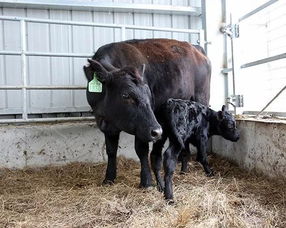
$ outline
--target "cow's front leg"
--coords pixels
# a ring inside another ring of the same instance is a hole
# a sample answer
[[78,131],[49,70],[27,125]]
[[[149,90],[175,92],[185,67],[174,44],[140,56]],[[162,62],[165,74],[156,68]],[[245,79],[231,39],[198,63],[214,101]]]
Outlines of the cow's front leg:
[[103,184],[113,184],[116,177],[116,173],[117,165],[116,161],[117,157],[117,153],[119,137],[119,133],[115,134],[109,134],[105,133],[106,150],[108,158],[108,162],[106,172],[105,178],[103,182]]
[[141,187],[146,188],[151,186],[152,184],[152,179],[150,170],[148,157],[149,151],[149,144],[145,142],[142,142],[139,138],[135,136],[135,149],[138,156],[140,160],[141,165],[141,169],[140,178],[141,178],[139,187]]
[[164,191],[164,184],[160,174],[161,169],[162,157],[162,150],[167,137],[163,136],[162,137],[162,138],[153,144],[153,146],[150,157],[151,159],[151,166],[154,173],[156,179],[157,185],[159,191],[162,192]]
[[181,149],[179,146],[175,146],[175,144],[170,143],[169,147],[167,149],[164,154],[164,160],[163,162],[165,175],[164,178],[165,184],[164,193],[165,199],[170,200],[174,199],[173,198],[173,186],[172,182],[173,174],[175,170],[178,157],[181,151]]
[[207,157],[207,144],[208,138],[205,136],[200,136],[202,137],[198,140],[197,153],[197,161],[201,163],[207,176],[209,176],[209,177],[214,175],[213,170],[210,168]]

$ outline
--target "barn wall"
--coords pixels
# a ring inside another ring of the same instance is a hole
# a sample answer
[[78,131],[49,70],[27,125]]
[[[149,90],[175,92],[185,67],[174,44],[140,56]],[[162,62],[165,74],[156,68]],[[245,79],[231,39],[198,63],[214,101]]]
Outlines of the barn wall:
[[234,143],[225,140],[221,137],[213,136],[212,147],[213,152],[223,156],[231,160],[247,170],[254,170],[260,173],[262,173],[270,177],[282,177],[286,178],[286,123],[281,121],[264,121],[242,120],[238,120],[238,127],[241,132],[240,138],[238,142]]
[[[91,56],[101,45],[121,40],[121,33],[120,29],[107,28],[98,28],[62,25],[27,23],[27,47],[28,51],[42,52],[75,53],[90,53]],[[118,24],[128,24],[146,26],[201,29],[201,18],[195,16],[141,13],[102,12],[92,11],[66,10],[18,8],[0,8],[0,15],[72,21],[93,22],[97,23]],[[50,57],[33,57],[28,57],[27,80],[28,85],[86,85],[86,80],[81,67],[86,63],[86,58]],[[51,91],[47,90],[43,91],[28,91],[28,113],[74,112],[90,110],[86,101],[85,91],[78,91],[63,90]],[[21,76],[21,61],[20,56],[0,56],[0,85],[21,85],[22,81]],[[20,51],[20,22],[4,21],[0,20],[0,50],[15,51]],[[196,44],[198,39],[198,34],[189,35],[181,33],[169,32],[147,31],[126,29],[126,39],[141,38],[173,38],[192,42]],[[0,114],[10,114],[21,113],[22,109],[22,94],[21,90],[15,91],[6,91],[0,90]],[[121,2],[130,3],[138,3],[172,5],[181,6],[200,6],[200,0],[126,0]],[[119,2],[116,0],[107,0],[106,2]]]
[[[93,122],[75,122],[73,123],[43,124],[28,124],[20,126],[0,126],[0,149],[1,153],[0,160],[0,168],[13,168],[38,167],[50,165],[59,165],[74,162],[106,162],[106,156],[104,140],[104,136]],[[118,154],[130,158],[138,159],[133,147],[134,143],[134,137],[125,133],[122,133],[120,139]]]

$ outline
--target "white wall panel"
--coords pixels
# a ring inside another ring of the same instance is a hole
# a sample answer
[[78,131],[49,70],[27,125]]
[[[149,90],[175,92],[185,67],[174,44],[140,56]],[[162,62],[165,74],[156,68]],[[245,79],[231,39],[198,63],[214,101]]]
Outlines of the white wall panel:
[[[31,85],[51,85],[51,64],[50,57],[28,57],[28,83]],[[30,51],[35,51],[50,52],[50,25],[45,24],[33,23],[27,23],[27,32],[28,36],[27,49]],[[28,101],[29,107],[28,111],[32,111],[35,109],[50,108],[51,104],[51,97],[52,91],[28,91]],[[27,9],[27,17],[40,18],[49,19],[49,10]]]
[[[72,29],[72,52],[79,53],[91,53],[94,47],[93,32],[93,27],[73,26]],[[78,58],[73,58],[72,61],[73,71],[72,84],[78,85],[82,85],[86,84],[86,80],[83,73],[83,66],[86,62],[86,59]],[[93,17],[92,12],[72,11],[72,21],[80,21],[93,22]],[[78,107],[87,106],[85,91],[73,91],[73,106]]]
[[[71,26],[60,25],[56,25],[50,24],[50,51],[52,52],[67,53],[71,52],[70,45],[71,47],[71,39],[70,34]],[[71,58],[67,58],[59,57],[60,58],[53,57],[51,60],[51,85],[71,85],[72,81],[70,68],[71,64]],[[61,110],[64,107],[73,107],[72,91],[60,90],[55,90],[51,92],[51,107]],[[70,20],[70,12],[61,10],[50,10],[50,19],[61,20]]]
[[[5,70],[6,72],[5,61],[5,56],[0,55],[0,85],[5,85],[6,83]],[[6,102],[7,96],[7,91],[1,90],[0,91],[0,112],[5,109],[7,108],[7,100]],[[4,21],[0,21],[0,50],[5,50],[4,47],[4,35],[3,37],[4,31]],[[3,9],[0,9],[0,15],[3,15]]]
[[[3,23],[4,29],[3,38],[3,42],[4,50],[19,51],[21,50],[20,26],[20,22],[4,21]],[[4,56],[5,71],[5,75],[6,81],[4,82],[8,85],[18,85],[22,84],[21,65],[21,60],[19,56]],[[21,91],[6,91],[7,95],[6,99],[7,107],[8,108],[14,111],[16,110],[19,111],[22,106],[22,102]],[[26,16],[26,13],[24,9],[9,9],[3,8],[3,15],[16,16]],[[6,110],[3,111],[6,113]]]

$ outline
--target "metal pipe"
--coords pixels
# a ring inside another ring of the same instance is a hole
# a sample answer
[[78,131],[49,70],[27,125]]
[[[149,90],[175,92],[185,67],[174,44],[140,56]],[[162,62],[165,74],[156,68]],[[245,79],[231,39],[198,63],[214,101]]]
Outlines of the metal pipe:
[[241,68],[246,68],[262,64],[267,63],[269,62],[278,60],[286,58],[286,53],[282,53],[282,54],[277,55],[270,57],[269,57],[255,61],[251,62],[241,65]]
[[17,90],[21,89],[32,90],[81,90],[86,89],[86,86],[76,85],[59,85],[61,86],[53,85],[48,86],[42,85],[29,85],[23,86],[25,85],[9,86],[5,86],[1,85],[0,88],[0,90]]
[[[57,53],[39,52],[30,52],[26,51],[26,56],[35,56],[52,57],[69,57],[84,58],[88,58],[92,57],[92,55],[88,53]],[[21,55],[22,53],[23,52],[11,51],[0,51],[0,55]]]
[[58,122],[75,121],[80,121],[95,120],[95,117],[57,117],[53,118],[40,118],[22,119],[0,119],[0,124],[5,124],[22,123],[27,123],[52,122]]
[[166,28],[159,27],[145,26],[130,25],[118,24],[112,24],[94,23],[90,22],[90,23],[85,22],[65,21],[56,20],[44,19],[32,18],[18,17],[4,16],[0,16],[0,20],[4,20],[17,21],[25,20],[27,22],[39,23],[52,24],[68,25],[83,26],[90,26],[108,28],[117,28],[122,29],[120,28],[125,27],[127,29],[145,30],[164,31],[171,32],[188,33],[199,34],[201,30],[195,29],[186,29]]
[[271,104],[285,89],[286,89],[286,85],[273,97],[267,104],[256,116],[256,118]]
[[22,117],[25,121],[28,117],[27,116],[27,91],[25,87],[27,86],[27,69],[26,52],[27,48],[26,47],[27,42],[26,37],[26,24],[25,20],[21,20],[20,23],[21,33],[20,31],[21,37],[21,66],[22,82],[23,86],[22,91],[22,102],[23,110]]
[[238,21],[240,22],[253,15],[259,12],[269,6],[273,4],[278,1],[280,0],[271,0],[265,3],[253,10],[241,17],[240,17]]
[[0,7],[26,8],[55,9],[73,10],[100,11],[109,12],[113,11],[117,12],[138,13],[149,13],[172,14],[198,16],[202,13],[200,7],[184,6],[167,5],[157,4],[147,4],[129,3],[117,2],[119,3],[113,2],[85,1],[83,5],[81,1],[67,0],[60,0],[62,1],[54,0],[48,0],[50,1],[42,0],[2,0],[0,3]]

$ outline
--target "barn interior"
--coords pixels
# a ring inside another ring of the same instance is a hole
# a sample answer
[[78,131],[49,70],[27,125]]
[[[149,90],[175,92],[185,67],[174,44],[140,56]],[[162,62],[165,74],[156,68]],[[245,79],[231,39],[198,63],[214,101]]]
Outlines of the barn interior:
[[[286,34],[286,2],[281,0],[256,0],[252,1],[218,0],[133,0],[83,1],[75,0],[47,1],[5,0],[0,2],[0,198],[0,227],[286,227],[286,221],[286,113],[286,47],[284,42]],[[211,93],[210,107],[219,111],[224,103],[235,116],[241,137],[239,141],[234,143],[217,136],[212,137],[210,161],[216,173],[214,177],[206,177],[201,166],[192,157],[188,175],[179,175],[179,165],[174,178],[175,205],[168,205],[156,187],[139,189],[140,165],[134,149],[134,136],[122,132],[120,138],[118,156],[118,178],[113,186],[102,186],[107,160],[104,136],[97,127],[86,99],[86,80],[82,67],[98,48],[108,43],[144,38],[164,38],[175,39],[201,45],[205,50],[212,64]]]

